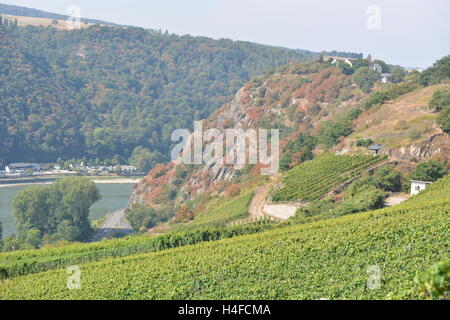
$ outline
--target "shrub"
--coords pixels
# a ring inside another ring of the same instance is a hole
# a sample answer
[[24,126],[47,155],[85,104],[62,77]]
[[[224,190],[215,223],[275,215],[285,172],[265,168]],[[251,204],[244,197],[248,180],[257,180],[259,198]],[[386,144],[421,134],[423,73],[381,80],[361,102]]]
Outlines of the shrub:
[[426,162],[422,162],[417,166],[416,170],[411,173],[411,179],[416,180],[426,181],[433,182],[442,177],[448,172],[444,167],[444,165],[440,162],[431,160]]
[[374,183],[377,187],[389,191],[396,192],[401,190],[401,174],[388,166],[383,166],[377,170],[373,177]]
[[446,260],[434,265],[427,271],[417,275],[414,279],[418,287],[419,292],[421,297],[425,299],[448,299],[450,296],[450,259],[446,259]]

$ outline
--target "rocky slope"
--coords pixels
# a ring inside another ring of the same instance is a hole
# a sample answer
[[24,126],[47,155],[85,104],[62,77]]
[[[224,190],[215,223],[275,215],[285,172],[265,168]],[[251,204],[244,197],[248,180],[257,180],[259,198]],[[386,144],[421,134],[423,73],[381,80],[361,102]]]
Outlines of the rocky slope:
[[[317,136],[324,121],[333,120],[364,104],[368,97],[353,82],[351,76],[343,74],[340,69],[323,63],[288,64],[273,74],[268,74],[255,79],[240,89],[232,100],[217,110],[207,119],[203,121],[203,129],[216,128],[222,132],[226,129],[271,128],[280,129],[281,147],[302,133],[307,132]],[[366,148],[356,147],[356,140],[371,138],[374,142],[386,144],[383,152],[400,161],[417,161],[436,156],[448,158],[450,142],[449,136],[441,131],[435,123],[435,117],[427,106],[432,94],[438,87],[421,88],[400,97],[394,101],[365,110],[353,121],[353,133],[346,138],[341,138],[337,146],[330,150],[339,153],[368,152]],[[214,160],[207,164],[191,166],[173,162],[159,165],[153,170],[136,186],[129,206],[142,205],[158,207],[163,204],[177,207],[186,202],[221,193],[244,172],[250,177],[258,175],[260,166],[236,167],[225,164],[225,158]],[[317,146],[314,153],[321,152],[323,146]],[[215,141],[204,145],[214,146]]]

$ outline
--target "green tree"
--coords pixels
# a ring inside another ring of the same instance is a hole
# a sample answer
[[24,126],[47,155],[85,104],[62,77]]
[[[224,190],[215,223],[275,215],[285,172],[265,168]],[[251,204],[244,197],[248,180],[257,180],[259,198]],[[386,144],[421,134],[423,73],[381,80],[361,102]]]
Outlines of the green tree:
[[406,74],[403,68],[395,68],[389,77],[389,81],[390,81],[393,83],[399,83],[403,81],[404,81]]
[[51,185],[32,186],[24,189],[17,194],[13,200],[13,213],[15,217],[17,226],[18,236],[23,242],[35,247],[42,243],[43,238],[49,239],[50,242],[63,240],[72,241],[81,241],[85,240],[90,236],[91,228],[88,216],[90,206],[100,199],[100,195],[98,187],[92,182],[85,178],[79,177],[67,177],[59,180]]
[[427,86],[439,83],[450,78],[450,55],[449,55],[435,62],[433,66],[427,69],[421,73],[420,77],[420,81],[422,85]]
[[390,68],[389,65],[384,62],[384,61],[377,59],[378,60],[374,60],[373,63],[376,64],[380,65],[382,68],[382,73],[388,73],[390,72]]
[[435,112],[439,112],[447,108],[450,108],[450,91],[446,90],[438,90],[433,93],[433,94],[432,98],[429,103],[429,107]]
[[373,177],[374,183],[378,188],[393,192],[400,191],[401,187],[401,174],[389,166],[383,166],[376,171]]
[[375,83],[380,79],[381,75],[379,72],[368,67],[362,67],[357,70],[353,76],[353,81],[360,87],[362,91],[366,93],[370,93],[371,90]]
[[134,149],[131,158],[130,156],[129,162],[136,167],[141,171],[148,171],[156,164],[164,161],[164,157],[161,153],[157,152],[152,152],[148,149],[143,147],[138,147]]
[[447,173],[447,171],[442,163],[438,161],[431,160],[429,161],[419,163],[417,167],[411,174],[411,179],[416,180],[433,182],[442,177]]
[[437,124],[439,124],[442,130],[447,133],[450,133],[450,106],[446,107],[448,108],[442,110],[439,114],[437,120]]

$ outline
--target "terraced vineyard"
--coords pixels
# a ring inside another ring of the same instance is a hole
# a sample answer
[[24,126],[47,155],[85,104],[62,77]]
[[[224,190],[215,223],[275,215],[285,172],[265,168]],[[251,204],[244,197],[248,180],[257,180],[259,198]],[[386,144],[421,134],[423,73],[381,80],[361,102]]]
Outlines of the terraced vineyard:
[[292,169],[286,173],[283,179],[283,186],[272,194],[272,199],[275,202],[290,201],[303,201],[307,202],[319,199],[334,187],[360,174],[365,170],[383,161],[387,157],[366,155],[340,155],[325,154],[314,159],[303,163]]
[[79,265],[81,269],[81,288],[77,290],[67,290],[68,275],[64,269],[19,277],[3,282],[0,286],[0,299],[315,299],[320,298],[339,299],[405,299],[416,298],[418,293],[413,280],[416,272],[427,269],[434,264],[449,257],[450,238],[448,228],[450,221],[450,175],[400,206],[301,225],[296,225],[250,235],[146,254],[113,259]]

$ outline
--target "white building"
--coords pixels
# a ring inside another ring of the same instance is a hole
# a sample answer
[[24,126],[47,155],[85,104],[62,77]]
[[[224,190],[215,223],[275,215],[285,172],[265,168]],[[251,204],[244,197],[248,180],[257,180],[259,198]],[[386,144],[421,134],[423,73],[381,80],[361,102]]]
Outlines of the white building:
[[430,182],[414,180],[411,180],[411,196],[415,195],[426,189],[429,186],[427,185],[433,184]]
[[31,170],[35,172],[40,171],[40,167],[38,164],[34,163],[12,163],[14,164],[10,164],[4,168],[7,173],[17,173],[24,172],[28,170]]

